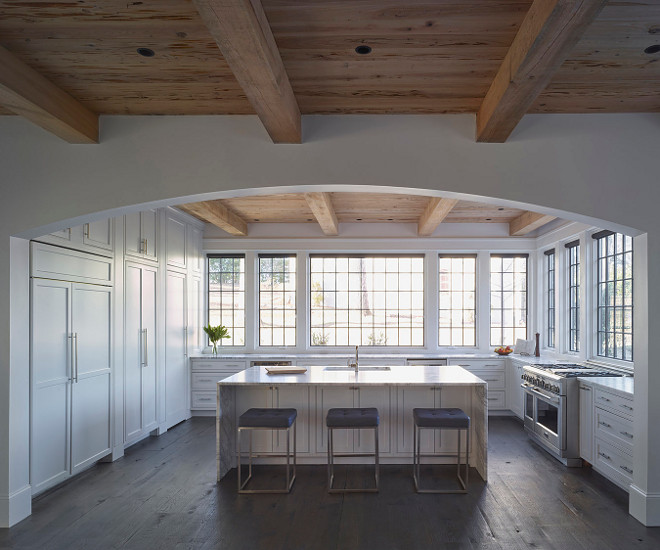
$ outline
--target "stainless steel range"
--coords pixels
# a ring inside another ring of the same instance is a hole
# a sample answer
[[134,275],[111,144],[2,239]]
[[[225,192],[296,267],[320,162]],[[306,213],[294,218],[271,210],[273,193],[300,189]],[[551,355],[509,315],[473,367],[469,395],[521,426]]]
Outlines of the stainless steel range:
[[618,374],[597,370],[583,365],[567,363],[555,364],[531,364],[524,367],[522,387],[524,391],[524,426],[530,436],[564,464],[570,467],[578,467],[582,465],[579,453],[579,430],[578,422],[579,410],[577,377],[585,377],[622,376]]

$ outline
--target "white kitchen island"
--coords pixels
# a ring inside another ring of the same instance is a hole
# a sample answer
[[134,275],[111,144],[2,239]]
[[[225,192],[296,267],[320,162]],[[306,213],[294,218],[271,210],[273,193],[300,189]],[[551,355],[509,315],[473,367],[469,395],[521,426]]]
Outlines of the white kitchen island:
[[[269,375],[264,367],[253,367],[217,382],[217,411],[216,424],[217,478],[219,482],[236,464],[237,419],[250,407],[297,408],[297,460],[303,464],[326,464],[327,436],[325,417],[330,407],[377,407],[380,415],[379,439],[381,464],[412,463],[412,446],[413,432],[412,409],[418,407],[460,407],[471,417],[470,463],[487,482],[487,434],[488,408],[486,396],[487,383],[461,367],[455,366],[408,366],[384,367],[365,366],[356,374],[352,368],[311,366],[306,373]],[[262,462],[278,462],[282,460],[268,455],[281,453],[286,446],[285,434],[275,431],[259,431],[254,434],[253,451],[260,454]],[[373,435],[365,430],[342,430],[335,434],[335,452],[368,452],[373,450]],[[452,430],[440,432],[425,429],[421,443],[423,453],[450,453],[456,451],[456,433]],[[451,458],[436,458],[436,463],[451,462]],[[359,461],[364,459],[356,458],[347,460]]]

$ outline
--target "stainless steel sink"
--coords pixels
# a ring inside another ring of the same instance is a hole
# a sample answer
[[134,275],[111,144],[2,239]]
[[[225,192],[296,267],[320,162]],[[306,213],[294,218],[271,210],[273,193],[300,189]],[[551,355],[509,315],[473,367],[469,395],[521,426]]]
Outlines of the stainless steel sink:
[[[391,371],[391,366],[359,366],[359,372],[364,371]],[[328,366],[323,369],[329,371],[355,371],[355,367],[341,366]]]

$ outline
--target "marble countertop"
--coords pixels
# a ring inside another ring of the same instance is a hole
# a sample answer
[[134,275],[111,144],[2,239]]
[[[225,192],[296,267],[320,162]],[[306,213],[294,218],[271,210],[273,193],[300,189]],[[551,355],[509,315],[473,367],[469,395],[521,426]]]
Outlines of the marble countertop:
[[[275,352],[271,353],[228,353],[220,352],[216,358],[212,354],[200,353],[191,353],[189,357],[195,359],[217,359],[228,360],[243,359],[266,360],[271,358],[276,360],[283,359],[322,359],[326,357],[330,357],[351,358],[355,356],[354,352],[321,353],[279,353]],[[388,359],[399,359],[403,360],[410,359],[494,359],[503,357],[494,353],[482,354],[455,353],[451,354],[435,353],[420,354],[418,353],[402,354],[386,353],[368,353],[361,349],[359,354],[360,358],[367,360]]]
[[442,368],[411,365],[407,366],[393,366],[388,370],[363,370],[356,374],[353,370],[327,370],[322,366],[312,366],[303,374],[285,374],[269,375],[264,367],[252,367],[218,382],[218,385],[271,385],[275,384],[326,385],[370,385],[379,386],[384,385],[407,386],[471,386],[486,385],[486,382],[462,368],[457,366],[448,366]]
[[595,378],[578,378],[580,383],[594,387],[598,387],[616,393],[618,393],[631,398],[634,396],[634,378],[630,377],[597,377]]

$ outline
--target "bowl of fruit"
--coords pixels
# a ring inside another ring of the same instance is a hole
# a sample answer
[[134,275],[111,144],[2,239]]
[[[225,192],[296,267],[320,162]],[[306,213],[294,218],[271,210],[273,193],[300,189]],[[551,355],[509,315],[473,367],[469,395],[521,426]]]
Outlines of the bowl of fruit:
[[503,356],[508,355],[513,352],[513,348],[510,346],[501,346],[494,349],[495,353],[496,353]]

